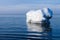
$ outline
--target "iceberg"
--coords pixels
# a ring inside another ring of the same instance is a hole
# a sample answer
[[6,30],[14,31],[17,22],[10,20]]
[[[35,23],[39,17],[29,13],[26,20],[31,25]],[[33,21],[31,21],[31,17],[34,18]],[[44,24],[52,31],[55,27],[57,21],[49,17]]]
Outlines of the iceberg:
[[35,23],[41,23],[49,21],[49,19],[51,19],[53,14],[52,10],[48,8],[42,8],[44,9],[34,10],[28,11],[26,14],[26,22]]

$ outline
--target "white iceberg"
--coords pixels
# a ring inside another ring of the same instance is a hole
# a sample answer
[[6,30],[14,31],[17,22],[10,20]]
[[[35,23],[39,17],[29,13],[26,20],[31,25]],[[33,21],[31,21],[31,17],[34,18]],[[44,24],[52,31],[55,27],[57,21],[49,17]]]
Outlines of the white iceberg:
[[44,8],[41,10],[42,9],[36,10],[32,10],[26,13],[26,22],[37,23],[41,23],[42,21],[46,21],[50,19],[51,18],[53,14],[51,10],[48,8]]

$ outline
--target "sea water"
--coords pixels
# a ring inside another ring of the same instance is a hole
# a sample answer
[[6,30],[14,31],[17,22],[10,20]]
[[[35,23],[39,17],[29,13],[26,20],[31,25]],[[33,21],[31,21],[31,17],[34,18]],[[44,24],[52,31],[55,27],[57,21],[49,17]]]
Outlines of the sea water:
[[[11,15],[13,14],[9,15],[10,14],[6,15],[8,14],[4,15],[0,15],[0,40],[24,40],[31,39],[32,40],[32,38],[26,38],[32,35],[26,35],[29,33],[37,33],[35,32],[27,32],[27,29],[26,18],[25,14],[15,14]],[[49,35],[52,40],[60,40],[60,15],[59,14],[55,14],[57,15],[54,15],[52,19],[50,21],[50,26],[52,31],[49,33],[52,35]],[[32,36],[34,36],[33,34]],[[38,37],[40,37],[39,35]],[[36,37],[37,37],[37,36],[36,35]],[[34,40],[35,40],[35,39],[34,38]]]

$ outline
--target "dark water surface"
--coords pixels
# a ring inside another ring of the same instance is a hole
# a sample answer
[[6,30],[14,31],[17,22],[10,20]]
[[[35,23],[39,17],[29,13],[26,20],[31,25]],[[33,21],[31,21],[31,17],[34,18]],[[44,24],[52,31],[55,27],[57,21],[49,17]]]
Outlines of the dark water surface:
[[[52,28],[50,30],[52,30],[52,31],[49,31],[47,32],[48,36],[45,37],[45,36],[40,36],[40,35],[28,35],[28,33],[36,33],[36,34],[43,34],[43,32],[40,33],[40,32],[29,32],[27,31],[27,25],[26,22],[25,23],[26,19],[25,19],[25,15],[2,15],[0,16],[0,40],[27,40],[27,39],[31,39],[31,40],[37,40],[37,39],[41,39],[42,38],[43,39],[43,38],[46,38],[47,39],[48,38],[48,40],[52,40],[53,39],[53,40],[60,40],[60,16],[59,15],[54,15],[53,18],[50,21],[51,21],[50,27]],[[35,38],[33,38],[34,36]],[[42,38],[42,37],[44,37]],[[31,37],[32,37],[32,38]]]

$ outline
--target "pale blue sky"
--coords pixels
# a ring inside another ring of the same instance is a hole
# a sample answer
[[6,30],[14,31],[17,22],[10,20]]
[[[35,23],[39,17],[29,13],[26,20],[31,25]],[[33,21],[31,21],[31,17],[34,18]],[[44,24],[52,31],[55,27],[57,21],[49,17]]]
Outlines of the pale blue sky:
[[23,10],[24,11],[30,9],[38,9],[42,7],[46,7],[57,8],[57,7],[60,8],[60,0],[0,0],[0,13],[9,12],[14,13],[18,13]]
[[60,0],[0,0],[0,6],[3,5],[13,5],[24,4],[60,4]]

